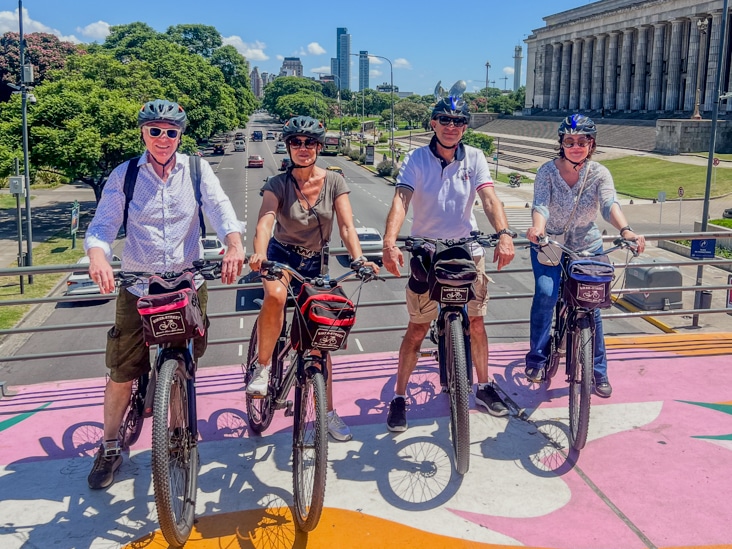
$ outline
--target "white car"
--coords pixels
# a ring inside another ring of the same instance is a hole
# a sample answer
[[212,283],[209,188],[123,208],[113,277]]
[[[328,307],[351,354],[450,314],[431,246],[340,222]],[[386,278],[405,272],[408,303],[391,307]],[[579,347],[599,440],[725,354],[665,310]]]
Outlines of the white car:
[[[381,234],[377,229],[368,227],[360,227],[355,229],[361,244],[363,255],[370,261],[377,263],[377,265],[382,265],[383,255],[383,239]],[[348,261],[350,262],[352,259],[349,254]],[[341,246],[344,246],[343,242],[341,240]]]
[[[85,269],[82,271],[74,271],[69,277],[67,281],[67,289],[65,295],[72,296],[100,294],[100,290],[98,284],[91,279],[88,272],[89,262],[88,256],[83,256],[76,263]],[[120,261],[119,256],[112,256],[112,261]],[[116,291],[111,294],[107,294],[111,299],[116,293]]]
[[234,151],[237,152],[242,152],[246,150],[245,140],[241,139],[236,139],[234,142]]
[[283,142],[277,142],[274,153],[279,154],[286,154],[287,152],[286,144]]
[[206,260],[217,259],[221,259],[225,253],[227,248],[219,239],[216,234],[208,234],[200,239],[203,247],[203,254],[202,259]]

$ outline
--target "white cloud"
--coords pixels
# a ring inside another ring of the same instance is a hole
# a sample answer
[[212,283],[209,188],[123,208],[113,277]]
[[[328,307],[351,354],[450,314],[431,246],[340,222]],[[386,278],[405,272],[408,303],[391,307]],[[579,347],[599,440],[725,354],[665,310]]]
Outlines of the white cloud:
[[394,68],[407,69],[412,69],[411,65],[407,59],[403,58],[398,58],[393,61]]
[[276,59],[280,61],[284,61],[285,58],[286,57],[280,54],[277,54],[275,57]]
[[110,25],[102,20],[92,23],[84,27],[77,27],[76,31],[82,35],[91,39],[96,40],[103,41],[109,34]]
[[[31,19],[26,8],[23,8],[23,18],[24,34],[28,34],[36,32],[48,33],[56,36],[61,40],[78,44],[83,42],[73,35],[64,35],[58,30],[50,27],[38,21]],[[0,11],[0,35],[9,32],[19,32],[19,28],[18,9],[11,11]]]
[[270,59],[264,52],[266,45],[265,43],[258,41],[251,43],[247,43],[242,40],[240,36],[232,35],[232,36],[223,38],[222,40],[224,45],[231,45],[249,61],[264,61]]
[[369,64],[372,65],[380,65],[384,63],[384,61],[382,59],[369,55]]
[[370,67],[369,74],[370,76],[374,77],[381,76],[382,72],[377,69],[371,69]]
[[326,53],[326,51],[321,45],[316,42],[311,42],[307,47],[308,52],[312,55],[322,55]]
[[508,76],[513,76],[514,74],[514,68],[509,66],[507,66],[503,68],[503,73]]

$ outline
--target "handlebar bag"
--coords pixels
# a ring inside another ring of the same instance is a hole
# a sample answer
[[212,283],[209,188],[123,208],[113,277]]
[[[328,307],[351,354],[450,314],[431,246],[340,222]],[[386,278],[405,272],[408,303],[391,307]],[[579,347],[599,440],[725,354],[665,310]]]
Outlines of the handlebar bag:
[[438,242],[433,258],[433,266],[428,275],[428,284],[430,291],[430,299],[444,303],[457,304],[466,303],[475,297],[472,286],[478,275],[477,269],[468,244],[449,245],[448,243]]
[[205,332],[205,325],[192,273],[186,273],[170,281],[156,276],[149,278],[149,294],[139,298],[137,302],[137,308],[142,320],[143,336],[147,345],[175,342],[199,336],[203,336]]
[[303,284],[296,300],[296,312],[291,331],[291,339],[293,348],[298,351],[304,351],[314,349],[334,351],[345,347],[347,337],[355,322],[356,310],[354,303],[347,297],[340,286],[323,288],[307,283]]
[[611,302],[610,284],[614,277],[614,268],[606,254],[587,259],[580,259],[571,261],[568,266],[568,270],[563,292],[564,299],[573,306],[589,309],[602,308],[610,308]]

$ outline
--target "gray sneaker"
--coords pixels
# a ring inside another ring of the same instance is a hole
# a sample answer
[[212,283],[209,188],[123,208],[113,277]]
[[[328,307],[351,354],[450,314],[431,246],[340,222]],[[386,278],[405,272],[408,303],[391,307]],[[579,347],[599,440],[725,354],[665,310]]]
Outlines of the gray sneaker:
[[491,384],[482,389],[477,390],[475,397],[476,404],[480,405],[485,408],[488,413],[497,417],[502,417],[509,414],[509,410],[495,389]]
[[113,484],[114,480],[114,474],[120,466],[122,462],[122,456],[119,447],[105,449],[105,444],[102,443],[98,451],[91,471],[88,477],[88,483],[90,488],[96,490],[107,488]]
[[396,397],[390,402],[387,420],[387,426],[390,432],[401,432],[406,431],[408,425],[406,417],[406,400],[402,397]]
[[328,432],[335,440],[342,441],[346,441],[351,440],[352,434],[348,426],[338,415],[335,410],[333,410],[327,414],[327,420]]

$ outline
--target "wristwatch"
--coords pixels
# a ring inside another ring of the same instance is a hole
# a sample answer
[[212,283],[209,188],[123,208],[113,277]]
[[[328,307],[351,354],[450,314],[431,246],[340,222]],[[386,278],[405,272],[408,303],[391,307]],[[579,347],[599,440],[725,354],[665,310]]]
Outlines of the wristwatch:
[[504,234],[509,236],[513,239],[517,237],[518,236],[516,232],[512,231],[508,228],[505,228],[497,232],[497,234],[499,237]]
[[634,232],[631,226],[628,225],[620,229],[619,233],[622,238],[625,231],[629,231]]

